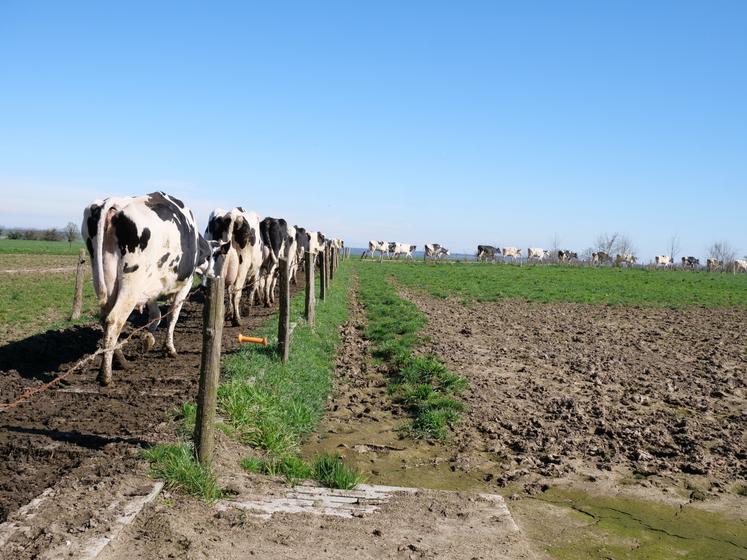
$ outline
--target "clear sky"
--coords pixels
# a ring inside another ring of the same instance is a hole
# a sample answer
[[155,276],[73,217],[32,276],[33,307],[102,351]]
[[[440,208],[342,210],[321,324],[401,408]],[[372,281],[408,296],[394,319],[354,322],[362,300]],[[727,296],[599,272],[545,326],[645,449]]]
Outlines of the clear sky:
[[556,233],[562,246],[582,251],[602,232],[620,231],[630,236],[644,260],[667,250],[670,235],[679,234],[683,253],[704,257],[707,245],[722,238],[747,254],[747,2],[435,2],[92,2],[4,1],[0,12],[0,225],[60,226],[81,219],[83,207],[94,198],[163,190],[181,197],[196,211],[202,229],[210,208],[242,206],[345,238],[352,247],[376,238],[411,243],[440,242],[455,251],[473,251],[477,243],[548,247]]

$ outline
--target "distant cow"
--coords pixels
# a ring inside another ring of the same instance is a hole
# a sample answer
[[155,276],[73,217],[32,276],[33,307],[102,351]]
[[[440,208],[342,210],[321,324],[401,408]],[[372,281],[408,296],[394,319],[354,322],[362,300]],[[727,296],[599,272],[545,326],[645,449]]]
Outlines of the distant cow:
[[[229,316],[235,326],[241,325],[240,304],[243,289],[248,279],[253,291],[257,285],[262,259],[262,246],[259,233],[259,216],[253,212],[246,212],[242,207],[237,207],[229,211],[216,209],[211,212],[205,232],[205,238],[231,244],[222,269],[229,301]],[[254,299],[252,291],[250,302]]]
[[378,241],[372,240],[368,242],[368,250],[363,252],[361,256],[361,260],[365,257],[367,253],[373,258],[378,251],[383,259],[385,252],[388,257],[389,255],[389,249],[390,243],[383,241]]
[[[149,316],[150,344],[153,340],[152,334],[162,318],[156,299],[163,294],[172,297],[165,348],[171,356],[176,356],[173,338],[174,330],[182,305],[192,286],[194,272],[201,270],[210,276],[220,272],[223,258],[217,258],[228,250],[228,244],[209,243],[198,233],[193,213],[178,199],[161,192],[155,192],[144,196],[96,200],[85,209],[81,231],[91,258],[94,288],[99,301],[104,332],[102,346],[104,351],[98,379],[103,386],[111,383],[114,349],[122,329],[133,309],[148,307]],[[127,364],[119,350],[116,355],[122,366]]]
[[392,254],[393,258],[399,259],[400,256],[404,256],[404,258],[412,258],[412,253],[417,249],[417,245],[411,245],[393,242],[389,244],[389,249]]
[[747,272],[747,259],[739,259],[734,261],[734,273],[741,272]]
[[499,248],[487,245],[477,245],[477,260],[481,261],[486,259],[495,260],[496,255],[500,253],[500,249]]
[[569,250],[559,250],[557,256],[559,262],[570,262],[573,260],[578,260],[578,254]]
[[449,255],[449,250],[439,244],[433,243],[435,244],[426,244],[424,247],[424,261],[429,257],[434,259],[438,259]]
[[681,261],[683,270],[685,268],[695,269],[700,266],[699,259],[692,256],[682,257]]
[[287,224],[286,219],[266,217],[260,223],[260,235],[263,245],[263,261],[260,271],[259,289],[262,302],[269,307],[275,300],[275,291],[279,269],[280,261],[288,261],[289,272],[295,264],[296,252],[295,228]]
[[615,265],[619,267],[625,264],[629,267],[637,263],[637,258],[631,253],[624,253],[622,254],[616,254]]
[[708,258],[706,264],[708,272],[709,271],[714,271],[720,269],[722,265],[721,261],[715,258]]
[[655,263],[657,267],[660,266],[670,266],[673,264],[673,260],[670,256],[662,255],[659,255],[655,256]]
[[511,257],[513,262],[515,262],[517,258],[521,259],[521,249],[516,247],[503,247],[501,251],[503,258]]
[[592,252],[592,265],[599,265],[613,262],[612,261],[612,257],[605,252],[602,251]]
[[545,250],[541,248],[527,248],[527,261],[538,260],[536,261],[541,261],[548,257],[549,257],[549,251]]

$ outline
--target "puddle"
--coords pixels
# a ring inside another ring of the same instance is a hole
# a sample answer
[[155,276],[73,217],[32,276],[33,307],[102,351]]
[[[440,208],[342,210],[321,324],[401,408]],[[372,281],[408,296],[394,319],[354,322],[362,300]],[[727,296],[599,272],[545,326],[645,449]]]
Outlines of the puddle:
[[[396,486],[415,487],[443,490],[455,490],[496,491],[496,485],[485,481],[484,477],[490,472],[488,468],[477,469],[469,473],[451,469],[449,460],[451,453],[444,444],[399,438],[396,430],[404,421],[387,414],[379,417],[377,421],[367,420],[344,423],[326,422],[318,435],[303,447],[303,456],[309,458],[320,453],[339,453],[347,463],[356,467],[370,483]],[[490,466],[487,460],[485,467]]]

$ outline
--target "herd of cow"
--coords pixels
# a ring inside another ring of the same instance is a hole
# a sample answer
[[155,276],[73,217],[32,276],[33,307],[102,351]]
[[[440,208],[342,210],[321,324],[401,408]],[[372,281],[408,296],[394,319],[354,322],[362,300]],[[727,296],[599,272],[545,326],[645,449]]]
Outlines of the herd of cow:
[[288,225],[285,219],[267,217],[261,220],[256,213],[246,211],[240,206],[228,211],[216,209],[211,212],[204,236],[199,233],[194,215],[181,200],[162,192],[155,192],[148,195],[97,200],[85,208],[81,232],[91,259],[94,289],[101,308],[101,320],[104,328],[103,355],[99,379],[102,385],[111,383],[112,363],[115,356],[122,367],[126,367],[126,360],[116,345],[119,335],[133,310],[148,311],[148,350],[155,342],[153,334],[162,318],[157,299],[163,295],[171,299],[165,348],[172,357],[176,355],[173,339],[174,329],[182,306],[192,287],[195,273],[204,279],[218,275],[224,276],[229,302],[228,315],[235,326],[240,324],[240,301],[246,285],[251,304],[262,303],[268,306],[274,302],[280,263],[287,263],[290,278],[293,283],[307,253],[317,256],[326,246],[342,249],[343,241],[325,237],[322,233]]
[[[413,258],[412,253],[417,249],[417,245],[371,240],[368,244],[368,248],[362,253],[361,259],[368,255],[374,257],[379,252],[381,259],[385,255],[390,258]],[[527,249],[526,262],[540,262],[551,260],[562,263],[571,263],[579,261],[578,253],[568,250],[551,251],[536,247]],[[512,262],[522,259],[522,249],[515,247],[496,247],[488,245],[478,245],[476,255],[477,261],[495,261],[500,257],[505,261],[510,258]],[[624,265],[633,267],[637,262],[637,257],[630,252],[618,253],[613,260],[611,255],[603,251],[591,252],[590,263],[595,266],[608,264],[620,267]],[[449,250],[437,243],[424,245],[424,260],[429,258],[438,259],[450,254]],[[683,269],[700,269],[700,260],[694,256],[681,257],[681,265]],[[657,255],[654,260],[656,267],[672,267],[676,265],[672,257],[664,255]],[[708,258],[706,262],[707,271],[714,271],[723,270],[725,263],[715,258]],[[739,259],[729,264],[734,272],[747,272],[747,259]]]

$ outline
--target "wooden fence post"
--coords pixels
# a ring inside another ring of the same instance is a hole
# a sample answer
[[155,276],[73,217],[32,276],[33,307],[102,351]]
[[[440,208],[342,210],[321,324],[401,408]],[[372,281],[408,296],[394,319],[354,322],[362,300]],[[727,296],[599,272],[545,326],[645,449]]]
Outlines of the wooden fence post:
[[289,273],[289,260],[280,260],[279,267],[279,311],[278,334],[278,351],[281,357],[282,363],[287,363],[289,357],[290,337],[290,296]]
[[327,275],[326,271],[327,263],[327,249],[326,245],[320,253],[320,299],[325,301],[327,292]]
[[85,255],[85,251],[82,247],[79,252],[76,272],[74,297],[70,319],[75,321],[81,317],[83,291],[84,275],[86,260]]
[[315,287],[314,283],[315,277],[315,256],[310,252],[305,252],[305,267],[306,271],[305,290],[305,301],[304,316],[308,324],[313,327],[315,323]]
[[214,451],[214,429],[217,400],[217,391],[219,380],[223,322],[224,322],[224,281],[223,277],[208,278],[207,285],[208,296],[203,309],[203,340],[197,406],[195,433],[196,454],[199,462],[203,467],[210,468],[212,464]]
[[329,249],[330,255],[329,271],[329,275],[330,281],[333,280],[335,271],[335,248],[331,246]]

